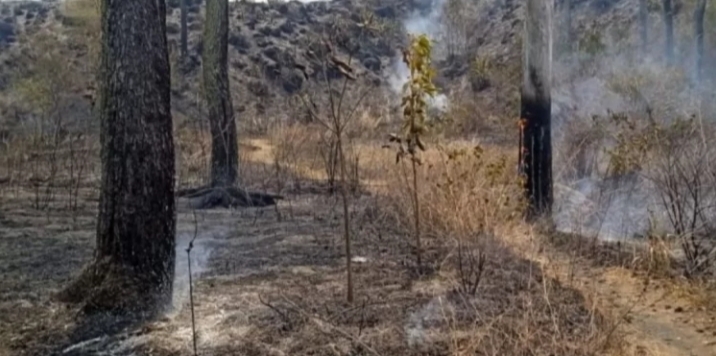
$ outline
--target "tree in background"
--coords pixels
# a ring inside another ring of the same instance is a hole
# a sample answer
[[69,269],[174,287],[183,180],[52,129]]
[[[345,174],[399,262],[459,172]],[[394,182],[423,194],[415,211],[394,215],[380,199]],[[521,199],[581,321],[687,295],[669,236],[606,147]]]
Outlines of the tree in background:
[[674,59],[674,33],[673,24],[674,16],[673,5],[672,0],[663,0],[662,4],[663,8],[663,15],[665,27],[665,59],[668,64],[672,64]]
[[640,39],[641,51],[645,56],[648,52],[648,5],[647,0],[639,0],[639,27]]
[[707,2],[707,0],[698,0],[694,13],[694,30],[696,42],[696,77],[699,82],[701,81],[702,70],[703,68],[704,46],[704,19]]
[[162,1],[130,0],[103,0],[101,4],[101,38],[98,112],[101,125],[100,137],[101,145],[102,175],[94,261],[83,271],[80,277],[59,295],[60,299],[69,302],[83,303],[85,311],[121,310],[126,311],[157,311],[170,303],[174,272],[176,219],[174,193],[175,162],[170,97],[170,69],[166,31],[166,4]]
[[212,143],[210,166],[210,182],[208,187],[189,189],[179,192],[179,196],[189,197],[192,208],[205,209],[217,207],[260,206],[274,205],[278,196],[258,193],[250,193],[236,187],[238,176],[238,152],[237,131],[229,85],[228,62],[229,8],[228,0],[206,0],[202,58],[203,92],[208,111]]
[[188,40],[187,17],[187,2],[190,0],[180,0],[180,43],[181,59],[186,60],[188,52]]
[[528,217],[549,216],[553,200],[552,183],[551,107],[552,22],[553,1],[527,0],[523,44],[523,81],[521,91],[521,111],[520,126],[521,130],[519,160],[521,172],[525,179],[525,190],[529,204]]
[[468,53],[474,37],[474,29],[478,16],[477,10],[475,8],[474,2],[463,0],[447,0],[444,4],[440,15],[441,19],[440,39],[439,42],[448,57],[460,57]]
[[206,0],[204,36],[204,47],[202,56],[203,70],[203,92],[208,111],[212,138],[211,167],[211,187],[231,186],[235,184],[238,178],[238,157],[237,132],[229,86],[228,67],[228,33],[229,13],[228,0]]

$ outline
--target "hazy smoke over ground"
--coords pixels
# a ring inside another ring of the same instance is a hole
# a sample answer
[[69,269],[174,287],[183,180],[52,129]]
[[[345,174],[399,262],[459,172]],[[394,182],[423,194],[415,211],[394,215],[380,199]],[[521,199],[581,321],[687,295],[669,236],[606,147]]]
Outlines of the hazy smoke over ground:
[[[663,51],[662,29],[652,32],[651,57],[640,54],[635,41],[629,41],[639,35],[635,23],[625,38],[602,36],[604,50],[596,54],[588,55],[577,50],[573,57],[556,59],[553,66],[555,81],[552,92],[555,193],[555,220],[560,230],[608,239],[621,239],[643,236],[655,225],[671,233],[670,223],[659,190],[646,176],[654,172],[640,171],[621,180],[611,176],[608,149],[614,146],[616,129],[599,136],[593,117],[607,118],[611,113],[623,113],[632,119],[645,120],[650,116],[658,123],[668,123],[677,118],[685,119],[693,115],[707,121],[713,119],[713,111],[704,109],[700,102],[705,92],[714,92],[712,85],[698,87],[694,81],[695,58],[692,51],[680,51],[681,58],[674,67],[668,68],[661,59]],[[575,175],[573,168],[580,164],[589,168]],[[683,41],[693,41],[690,37]]]
[[[177,235],[176,242],[175,276],[173,286],[173,299],[171,313],[178,313],[189,299],[189,277],[187,253],[186,249],[194,236],[193,233],[183,233]],[[214,249],[215,239],[204,234],[200,234],[194,241],[193,247],[191,251],[191,264],[192,280],[195,282],[200,275],[207,270],[209,260]]]

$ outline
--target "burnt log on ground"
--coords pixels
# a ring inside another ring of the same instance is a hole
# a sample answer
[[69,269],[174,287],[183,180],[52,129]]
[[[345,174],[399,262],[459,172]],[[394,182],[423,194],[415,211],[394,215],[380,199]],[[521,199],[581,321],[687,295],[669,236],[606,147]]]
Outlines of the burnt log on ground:
[[247,191],[247,190],[235,187],[216,187],[204,186],[206,187],[184,189],[178,191],[177,196],[188,199],[190,208],[200,210],[218,208],[266,207],[276,205],[278,200],[283,199],[283,196],[265,193]]

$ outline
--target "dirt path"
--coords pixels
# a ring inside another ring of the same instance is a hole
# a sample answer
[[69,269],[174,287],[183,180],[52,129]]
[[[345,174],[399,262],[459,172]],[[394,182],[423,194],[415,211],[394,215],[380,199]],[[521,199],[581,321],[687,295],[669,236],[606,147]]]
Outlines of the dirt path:
[[565,282],[599,304],[599,308],[615,317],[619,324],[615,326],[614,333],[621,333],[629,345],[630,354],[650,356],[716,356],[716,311],[696,306],[684,293],[680,293],[672,282],[648,280],[625,268],[595,266],[585,260],[575,259],[562,252],[550,251],[534,259],[546,264],[548,272],[556,279]]

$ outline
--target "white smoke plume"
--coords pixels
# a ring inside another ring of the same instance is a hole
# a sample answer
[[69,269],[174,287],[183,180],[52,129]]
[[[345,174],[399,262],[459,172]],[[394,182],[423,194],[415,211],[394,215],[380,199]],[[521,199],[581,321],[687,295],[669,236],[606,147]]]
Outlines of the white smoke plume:
[[[434,43],[433,60],[440,59],[439,47],[434,45],[440,42],[439,41],[441,30],[440,20],[441,21],[442,10],[446,0],[432,1],[427,11],[415,11],[403,21],[403,25],[406,31],[412,35],[426,34]],[[388,82],[391,90],[398,96],[402,96],[404,85],[409,82],[410,74],[409,69],[403,61],[401,56],[399,55],[392,60],[392,64],[387,75]],[[449,106],[449,99],[445,94],[439,93],[433,97],[428,99],[428,104],[430,108],[441,112],[446,112]]]

